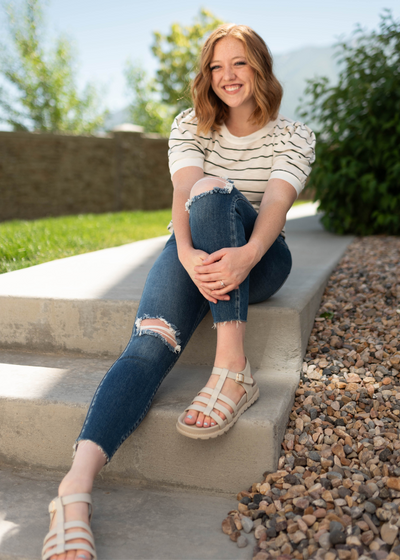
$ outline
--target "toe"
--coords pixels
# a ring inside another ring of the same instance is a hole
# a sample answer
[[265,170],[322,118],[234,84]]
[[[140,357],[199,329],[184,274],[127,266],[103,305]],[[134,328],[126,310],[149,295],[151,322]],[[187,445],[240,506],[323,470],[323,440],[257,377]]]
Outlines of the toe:
[[210,427],[211,423],[211,418],[209,416],[205,416],[203,423],[203,427],[207,428]]
[[203,413],[199,413],[198,418],[196,422],[196,426],[201,427],[203,426],[204,419],[204,415]]
[[197,411],[193,410],[189,410],[186,415],[184,420],[186,424],[191,425],[195,424],[199,413]]

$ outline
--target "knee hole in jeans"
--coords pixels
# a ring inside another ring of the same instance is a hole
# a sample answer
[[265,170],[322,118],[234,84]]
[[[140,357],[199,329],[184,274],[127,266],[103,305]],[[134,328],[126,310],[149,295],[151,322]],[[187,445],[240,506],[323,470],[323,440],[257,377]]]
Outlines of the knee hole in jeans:
[[138,318],[135,323],[137,331],[137,335],[141,336],[145,334],[154,334],[159,338],[166,342],[166,345],[176,353],[181,352],[181,347],[177,338],[177,329],[163,318],[159,317],[151,318],[146,316],[143,318]]
[[193,186],[190,193],[190,199],[204,192],[211,190],[215,188],[225,188],[228,184],[227,180],[220,178],[211,178],[205,177],[196,182]]

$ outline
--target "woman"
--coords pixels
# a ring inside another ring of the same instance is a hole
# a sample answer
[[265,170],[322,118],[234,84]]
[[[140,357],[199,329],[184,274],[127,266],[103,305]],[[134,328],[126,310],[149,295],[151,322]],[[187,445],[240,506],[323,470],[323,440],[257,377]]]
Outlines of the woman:
[[142,421],[161,382],[172,367],[198,325],[211,307],[217,334],[217,345],[214,370],[207,384],[178,419],[177,430],[187,437],[206,439],[219,436],[231,428],[242,412],[257,400],[259,393],[244,352],[244,340],[248,304],[266,300],[281,287],[290,272],[291,258],[282,233],[287,212],[303,187],[314,160],[314,135],[306,126],[278,115],[283,90],[272,72],[272,60],[264,41],[248,27],[228,24],[219,27],[207,40],[202,50],[199,72],[192,86],[194,109],[185,111],[176,118],[171,130],[169,158],[174,189],[173,212],[173,233],[148,276],[131,339],[122,355],[107,373],[96,392],[77,443],[72,468],[60,484],[59,495],[50,505],[52,516],[51,530],[45,541],[43,559],[71,560],[95,557],[94,544],[89,525],[90,494],[94,478],[123,442]]

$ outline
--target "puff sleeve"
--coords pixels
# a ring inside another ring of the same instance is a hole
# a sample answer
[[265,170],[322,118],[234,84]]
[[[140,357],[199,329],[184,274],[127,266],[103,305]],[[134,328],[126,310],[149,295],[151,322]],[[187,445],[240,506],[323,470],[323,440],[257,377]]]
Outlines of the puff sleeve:
[[290,183],[296,190],[298,195],[304,187],[306,180],[311,171],[311,166],[315,159],[315,136],[311,129],[302,123],[295,121],[279,130],[276,137],[270,178],[277,178],[282,179]]
[[171,176],[177,171],[185,167],[194,166],[199,167],[203,169],[205,152],[200,138],[197,134],[197,123],[194,112],[191,108],[179,114],[175,119],[172,125],[169,141],[169,152],[168,150],[169,165]]

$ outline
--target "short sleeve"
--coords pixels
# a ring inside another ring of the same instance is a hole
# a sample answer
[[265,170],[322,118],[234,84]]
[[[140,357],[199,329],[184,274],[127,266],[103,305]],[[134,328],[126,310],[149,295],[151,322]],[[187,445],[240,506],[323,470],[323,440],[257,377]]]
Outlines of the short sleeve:
[[175,119],[172,125],[169,141],[169,150],[168,154],[169,160],[169,165],[171,176],[177,171],[185,167],[194,166],[199,167],[203,170],[205,152],[200,139],[197,133],[197,123],[194,112],[191,108],[179,114]]
[[276,139],[271,172],[270,178],[277,178],[282,179],[290,183],[296,190],[298,195],[303,189],[307,178],[311,171],[311,166],[315,159],[315,136],[311,129],[299,122],[293,122],[287,125],[276,134]]

